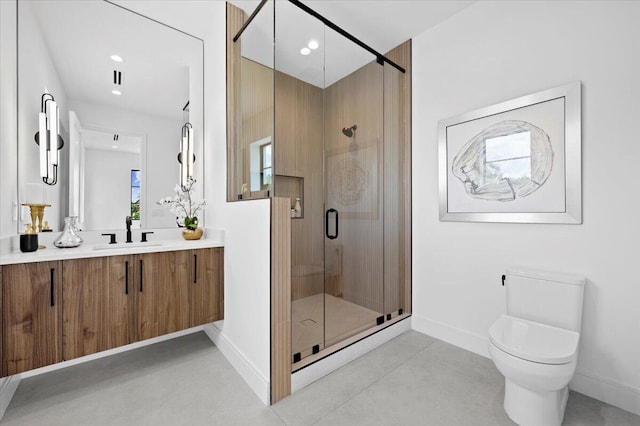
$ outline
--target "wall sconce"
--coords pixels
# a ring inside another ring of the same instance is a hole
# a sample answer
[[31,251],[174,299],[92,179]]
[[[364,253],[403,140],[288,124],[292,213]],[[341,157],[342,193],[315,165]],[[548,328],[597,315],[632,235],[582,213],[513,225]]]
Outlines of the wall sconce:
[[35,142],[39,145],[40,157],[40,174],[44,183],[54,186],[57,182],[57,171],[59,160],[59,155],[58,151],[64,146],[64,141],[58,133],[59,129],[59,109],[52,94],[44,93],[41,97],[41,110],[39,114],[39,130],[35,135]]
[[188,181],[193,175],[193,166],[196,158],[194,153],[193,142],[193,126],[188,122],[182,126],[182,135],[180,145],[180,152],[178,155],[178,161],[180,164],[180,185],[183,190],[187,190]]

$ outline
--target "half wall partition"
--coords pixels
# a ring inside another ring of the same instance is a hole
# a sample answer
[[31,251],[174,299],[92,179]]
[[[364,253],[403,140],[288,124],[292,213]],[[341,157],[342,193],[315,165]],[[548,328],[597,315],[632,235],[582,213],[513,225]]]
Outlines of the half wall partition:
[[[288,339],[272,339],[272,345],[287,345],[289,372],[294,372],[337,350],[408,316],[411,309],[410,202],[410,42],[404,43],[383,56],[348,34],[349,28],[341,29],[296,1],[262,1],[260,5],[237,2],[244,10],[228,5],[228,162],[228,201],[235,201],[269,197],[287,200],[287,219],[290,223],[290,271],[285,304],[272,303],[272,309],[287,309]],[[272,300],[282,294],[278,282],[272,282]],[[287,394],[272,397],[272,403]]]

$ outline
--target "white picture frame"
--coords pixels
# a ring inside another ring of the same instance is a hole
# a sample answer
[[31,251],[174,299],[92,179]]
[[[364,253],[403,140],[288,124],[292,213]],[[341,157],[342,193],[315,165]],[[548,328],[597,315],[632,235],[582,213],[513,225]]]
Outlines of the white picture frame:
[[[581,82],[569,84],[514,99],[439,121],[439,209],[441,221],[527,223],[553,223],[582,224],[581,156]],[[513,128],[526,129],[528,157],[508,158],[512,163],[517,160],[523,161],[529,173],[525,179],[511,179],[503,170],[499,178],[487,179],[490,140],[493,144],[504,135],[512,136],[518,132],[509,133],[502,129]]]

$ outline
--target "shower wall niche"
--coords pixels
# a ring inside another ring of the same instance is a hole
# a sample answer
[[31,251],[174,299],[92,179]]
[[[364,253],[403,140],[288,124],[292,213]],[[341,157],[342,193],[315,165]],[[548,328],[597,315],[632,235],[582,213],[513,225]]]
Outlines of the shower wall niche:
[[[272,347],[285,345],[290,373],[384,327],[407,317],[411,313],[410,84],[410,40],[381,56],[365,49],[322,20],[289,1],[266,1],[256,13],[228,5],[227,75],[228,85],[228,201],[262,198],[285,198],[290,209],[290,284],[282,286],[272,278],[272,309],[286,309],[286,338],[272,336]],[[272,352],[272,376],[282,373],[275,365]],[[274,303],[282,297],[289,298],[285,304]],[[278,263],[272,252],[272,269]]]

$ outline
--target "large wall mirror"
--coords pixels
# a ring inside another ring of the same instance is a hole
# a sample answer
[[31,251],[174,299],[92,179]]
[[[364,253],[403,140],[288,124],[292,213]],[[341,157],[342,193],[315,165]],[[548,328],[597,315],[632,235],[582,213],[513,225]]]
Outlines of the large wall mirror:
[[[174,189],[180,181],[180,166],[178,156],[184,123],[191,123],[193,131],[195,193],[199,199],[204,193],[203,116],[203,41],[107,1],[25,1],[18,2],[18,203],[48,203],[44,219],[53,231],[61,231],[65,216],[77,216],[82,230],[123,229],[126,215],[134,218],[134,227],[153,228],[176,227],[176,216],[155,202],[174,193]],[[59,133],[65,143],[59,152],[58,181],[56,185],[45,185],[40,175],[40,150],[33,137],[38,130],[41,98],[45,92],[54,96],[59,109]],[[31,222],[28,212],[23,208],[18,232]]]

